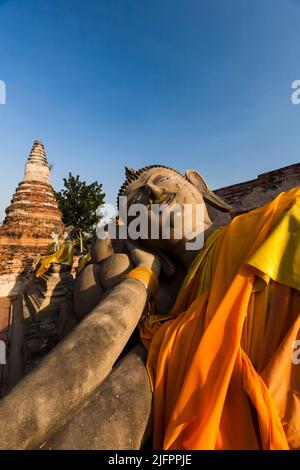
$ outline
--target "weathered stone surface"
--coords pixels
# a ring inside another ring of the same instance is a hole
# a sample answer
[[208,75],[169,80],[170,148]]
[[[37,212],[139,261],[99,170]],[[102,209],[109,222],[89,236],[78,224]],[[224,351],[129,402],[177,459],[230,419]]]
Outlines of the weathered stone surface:
[[30,278],[28,285],[25,290],[24,295],[28,309],[32,315],[41,315],[45,316],[46,311],[50,313],[59,310],[61,304],[66,301],[67,302],[72,303],[73,289],[74,279],[70,271],[54,272],[48,271],[37,279],[33,274]]
[[43,449],[64,450],[106,450],[114,449],[121,450],[140,449],[150,435],[152,424],[152,394],[147,371],[144,364],[146,360],[146,352],[142,345],[138,345],[117,364],[102,385],[73,417],[70,421],[42,446]]
[[[71,320],[72,313],[71,311],[73,292],[74,279],[68,267],[61,265],[55,265],[38,279],[33,273],[30,277],[23,294],[24,302],[24,324],[25,360],[25,372],[27,373],[37,366],[42,359],[59,341],[64,336],[63,331],[66,331],[68,322]],[[59,325],[60,317],[64,311],[70,313],[64,320],[63,325]]]
[[75,281],[73,301],[74,312],[77,318],[80,319],[84,318],[98,303],[100,301],[104,291],[101,287],[100,280],[100,271],[101,269],[99,265],[91,264],[86,266],[76,279]]
[[286,191],[300,185],[300,163],[298,163],[259,175],[256,179],[232,185],[215,190],[216,193],[234,207],[230,215],[221,213],[212,208],[209,213],[215,225],[221,225],[229,223],[232,217],[242,213],[247,212],[273,200],[279,193]]
[[100,266],[100,280],[102,285],[105,289],[109,289],[113,287],[119,283],[124,277],[133,267],[133,265],[130,260],[127,254],[122,253],[116,253],[103,260]]
[[64,302],[60,307],[57,322],[57,327],[59,338],[62,339],[66,337],[75,327],[78,323],[78,321],[74,315],[73,306],[67,302]]
[[17,188],[10,205],[6,210],[6,217],[3,224],[0,228],[0,296],[12,295],[21,292],[25,284],[33,262],[45,249],[51,241],[51,233],[55,232],[61,237],[64,227],[50,181],[50,172],[43,145],[40,141],[35,141],[25,168],[24,178]]
[[25,366],[24,330],[23,305],[22,296],[18,295],[11,303],[11,314],[10,323],[9,342],[8,346],[9,350],[8,363],[8,369],[7,388],[6,392],[8,392],[20,381],[24,374]]
[[133,279],[127,279],[113,289],[76,328],[45,357],[38,367],[29,374],[4,398],[0,402],[0,449],[21,449],[36,448],[52,433],[66,421],[71,414],[78,409],[87,398],[103,381],[107,377],[126,344],[129,338],[137,325],[146,304],[147,292],[142,283]]
[[109,236],[105,239],[99,239],[96,233],[95,233],[92,240],[91,247],[91,262],[94,264],[100,263],[101,261],[105,259],[109,256],[113,254],[113,250]]

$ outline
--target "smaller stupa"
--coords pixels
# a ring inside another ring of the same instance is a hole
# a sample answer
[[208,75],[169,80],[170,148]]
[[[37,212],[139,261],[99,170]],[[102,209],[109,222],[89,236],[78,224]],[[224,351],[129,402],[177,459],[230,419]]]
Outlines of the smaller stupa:
[[18,185],[10,205],[6,210],[6,216],[3,224],[0,228],[0,297],[16,294],[21,292],[31,270],[33,261],[44,252],[46,248],[52,240],[51,236],[55,233],[60,239],[63,234],[64,228],[62,221],[62,215],[58,207],[50,180],[50,170],[43,144],[36,139],[25,166],[24,178]]

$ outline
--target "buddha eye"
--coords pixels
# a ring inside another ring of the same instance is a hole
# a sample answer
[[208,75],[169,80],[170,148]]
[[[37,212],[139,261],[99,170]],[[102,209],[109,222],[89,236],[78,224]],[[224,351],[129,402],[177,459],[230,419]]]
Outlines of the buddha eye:
[[174,200],[176,196],[176,193],[174,192],[168,192],[166,191],[161,201],[160,202],[161,204],[165,204],[170,205]]
[[158,195],[150,194],[148,202],[147,207],[149,207],[153,204],[165,204],[170,205],[173,201],[176,195],[176,193],[172,192],[168,192],[164,190],[163,190],[162,194]]

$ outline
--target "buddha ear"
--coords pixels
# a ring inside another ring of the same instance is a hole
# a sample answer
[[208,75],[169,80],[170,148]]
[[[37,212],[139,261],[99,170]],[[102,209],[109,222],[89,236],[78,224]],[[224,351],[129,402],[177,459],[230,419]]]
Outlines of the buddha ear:
[[196,187],[201,194],[204,200],[209,204],[219,210],[224,212],[228,212],[232,210],[232,206],[228,204],[211,190],[209,188],[207,184],[200,174],[196,170],[188,169],[185,174],[188,181],[195,187]]

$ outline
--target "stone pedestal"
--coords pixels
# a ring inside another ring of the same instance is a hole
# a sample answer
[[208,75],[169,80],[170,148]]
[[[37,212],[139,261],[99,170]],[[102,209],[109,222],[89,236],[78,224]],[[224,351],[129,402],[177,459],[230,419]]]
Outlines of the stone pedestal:
[[57,344],[64,334],[64,324],[71,320],[72,312],[72,301],[74,280],[70,271],[64,272],[49,272],[49,271],[37,279],[33,274],[27,285],[24,295],[24,316],[25,326],[24,331],[26,350],[26,373],[30,372],[51,349]]
[[25,293],[26,304],[30,314],[35,317],[45,318],[55,315],[59,310],[62,302],[68,302],[72,304],[73,285],[74,281],[72,274],[69,272],[63,272],[57,273],[47,272],[37,279],[33,274],[28,283]]

